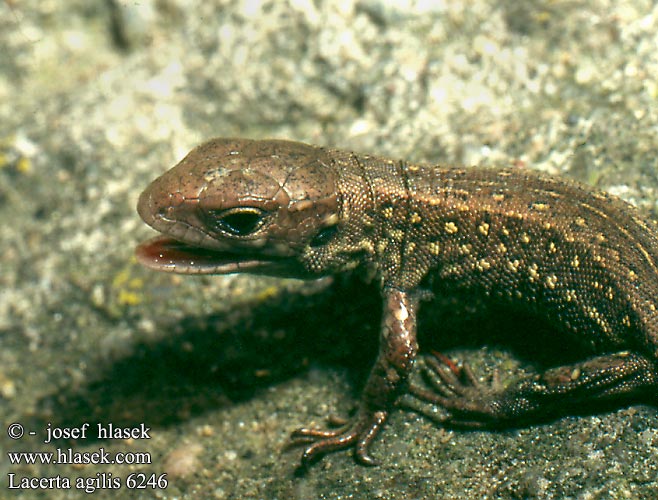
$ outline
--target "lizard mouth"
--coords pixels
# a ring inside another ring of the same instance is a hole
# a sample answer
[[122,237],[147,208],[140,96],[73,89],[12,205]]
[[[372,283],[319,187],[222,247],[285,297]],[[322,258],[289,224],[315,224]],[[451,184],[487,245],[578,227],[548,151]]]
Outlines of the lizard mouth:
[[308,272],[295,259],[288,257],[276,257],[268,256],[262,257],[240,253],[214,250],[193,246],[167,236],[157,236],[142,243],[137,246],[135,252],[138,262],[151,269],[161,271],[185,274],[218,274],[249,273],[283,277],[302,278],[308,276]]

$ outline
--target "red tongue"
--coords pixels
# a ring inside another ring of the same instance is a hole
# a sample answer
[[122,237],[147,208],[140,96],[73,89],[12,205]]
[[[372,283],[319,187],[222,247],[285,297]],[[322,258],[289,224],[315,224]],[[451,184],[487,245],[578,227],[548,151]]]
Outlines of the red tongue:
[[248,273],[291,278],[298,278],[321,277],[320,275],[311,274],[292,257],[265,257],[243,253],[226,252],[191,246],[166,236],[157,236],[138,245],[135,252],[137,260],[143,265],[154,270],[184,274],[219,274]]
[[207,249],[187,245],[181,242],[165,236],[159,236],[139,244],[136,249],[136,256],[138,261],[145,266],[156,270],[186,273],[203,273],[227,264],[236,262],[236,255],[223,255],[219,252],[213,252]]

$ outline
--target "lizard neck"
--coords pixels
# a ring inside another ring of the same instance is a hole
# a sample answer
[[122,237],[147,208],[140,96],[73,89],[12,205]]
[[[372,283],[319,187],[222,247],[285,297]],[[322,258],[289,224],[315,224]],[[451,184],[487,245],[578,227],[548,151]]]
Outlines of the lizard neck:
[[407,278],[405,260],[413,236],[410,222],[409,201],[410,197],[407,182],[407,171],[403,162],[374,156],[358,155],[347,153],[341,153],[341,163],[348,167],[341,169],[338,187],[342,204],[342,214],[349,231],[355,235],[367,255],[366,260],[381,282],[382,286],[386,286],[406,290],[414,288],[419,281]]

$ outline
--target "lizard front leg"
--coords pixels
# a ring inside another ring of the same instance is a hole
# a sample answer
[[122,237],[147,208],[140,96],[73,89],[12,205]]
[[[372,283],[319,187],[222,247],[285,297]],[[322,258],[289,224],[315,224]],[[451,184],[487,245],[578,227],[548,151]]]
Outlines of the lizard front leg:
[[418,349],[416,338],[416,314],[418,306],[418,299],[415,294],[388,287],[383,292],[385,302],[380,333],[380,342],[379,353],[363,391],[357,412],[354,417],[339,428],[326,430],[306,428],[299,429],[292,433],[293,443],[311,443],[302,453],[302,465],[306,466],[326,453],[354,446],[357,460],[364,465],[374,465],[375,461],[368,450],[372,442],[383,426],[398,396],[406,389],[408,380]]
[[599,356],[579,363],[553,368],[534,376],[520,379],[504,388],[498,383],[486,384],[480,382],[466,365],[459,368],[446,358],[430,357],[425,360],[424,373],[432,389],[414,386],[409,389],[411,393],[422,400],[442,406],[451,414],[444,420],[455,425],[471,427],[498,426],[521,420],[540,413],[557,416],[578,408],[589,401],[596,401],[655,389],[658,378],[658,369],[652,361],[636,352],[623,352]]

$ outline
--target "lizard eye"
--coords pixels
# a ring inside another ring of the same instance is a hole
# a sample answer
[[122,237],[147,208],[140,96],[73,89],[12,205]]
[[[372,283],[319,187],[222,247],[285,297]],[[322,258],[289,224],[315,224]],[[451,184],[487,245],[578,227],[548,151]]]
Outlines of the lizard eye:
[[239,207],[226,210],[216,211],[208,211],[207,217],[215,228],[234,236],[247,236],[253,233],[261,227],[265,221],[264,212],[258,208],[250,207]]
[[337,232],[337,225],[333,225],[324,228],[319,231],[310,242],[310,247],[316,247],[324,245],[328,243]]

